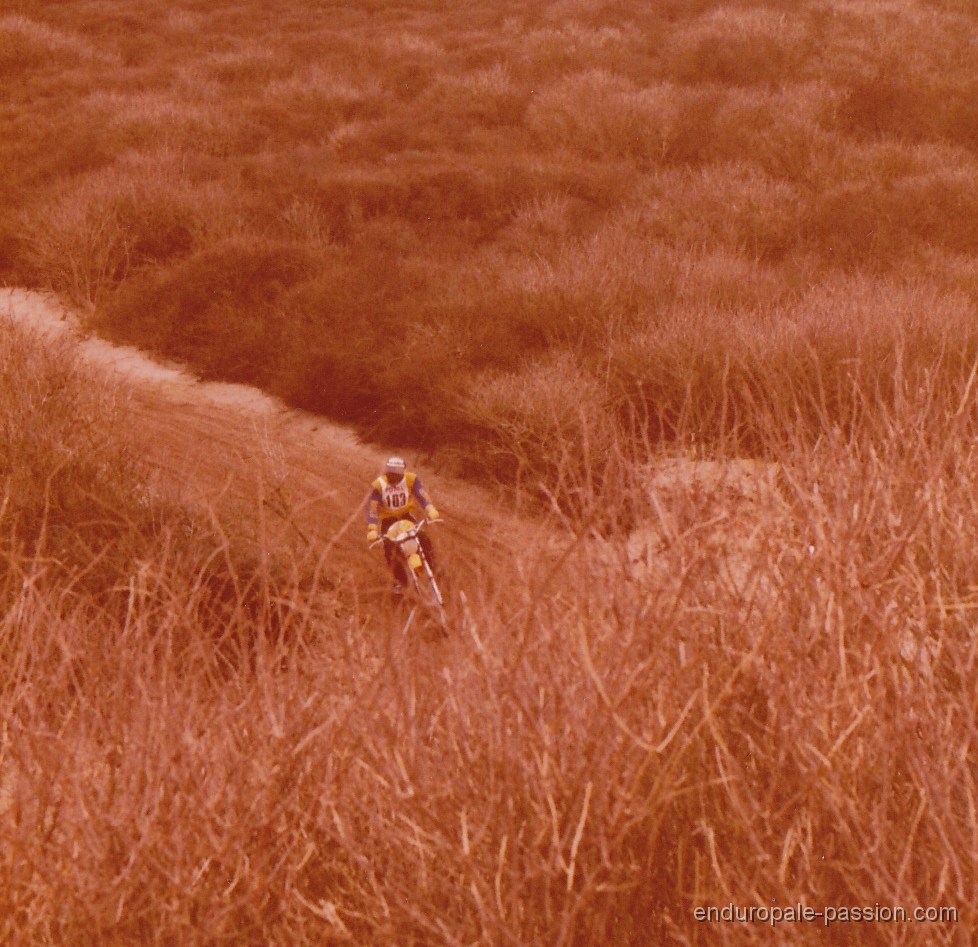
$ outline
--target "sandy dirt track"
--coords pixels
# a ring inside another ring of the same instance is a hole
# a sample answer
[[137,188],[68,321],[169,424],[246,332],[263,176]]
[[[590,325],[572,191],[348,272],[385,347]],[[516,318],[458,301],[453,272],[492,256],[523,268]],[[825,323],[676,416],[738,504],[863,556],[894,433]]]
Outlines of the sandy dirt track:
[[[83,361],[115,384],[133,422],[136,452],[154,469],[154,486],[188,501],[212,504],[232,498],[254,506],[255,496],[276,494],[270,508],[281,508],[285,496],[291,521],[286,532],[297,543],[333,543],[352,572],[379,583],[384,577],[377,552],[365,549],[362,512],[368,486],[395,447],[385,448],[362,444],[350,429],[291,407],[249,386],[201,381],[180,365],[158,362],[135,348],[113,344],[85,332],[78,317],[51,295],[21,289],[0,289],[0,315],[53,339],[69,339]],[[491,526],[492,500],[472,486],[435,475],[422,466],[423,477],[446,521],[437,541],[448,550],[462,549]],[[404,452],[410,465],[418,458]]]

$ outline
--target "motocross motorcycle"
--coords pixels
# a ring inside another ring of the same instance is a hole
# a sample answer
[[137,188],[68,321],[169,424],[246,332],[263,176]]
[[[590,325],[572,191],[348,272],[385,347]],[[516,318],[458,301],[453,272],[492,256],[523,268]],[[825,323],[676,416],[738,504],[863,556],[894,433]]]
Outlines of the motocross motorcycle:
[[423,518],[417,522],[407,519],[398,520],[389,526],[383,538],[371,545],[379,545],[386,541],[394,545],[394,555],[400,557],[410,590],[421,603],[435,613],[443,628],[445,624],[444,597],[419,537],[428,521]]

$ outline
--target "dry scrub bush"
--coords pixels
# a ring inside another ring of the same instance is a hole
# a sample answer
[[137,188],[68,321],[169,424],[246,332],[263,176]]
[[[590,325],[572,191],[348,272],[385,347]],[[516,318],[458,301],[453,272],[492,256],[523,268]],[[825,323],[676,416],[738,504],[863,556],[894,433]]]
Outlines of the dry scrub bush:
[[718,92],[690,90],[667,82],[642,89],[626,79],[604,70],[573,74],[535,95],[527,111],[527,125],[537,138],[538,147],[568,149],[574,152],[600,158],[629,158],[648,164],[681,156],[679,160],[697,160],[710,146],[710,127],[719,102]]
[[818,145],[817,120],[833,102],[832,91],[816,83],[792,86],[790,92],[684,85],[670,79],[641,87],[614,72],[595,71],[575,74],[535,95],[527,111],[527,126],[535,133],[538,148],[550,150],[556,147],[604,160],[628,158],[645,167],[658,164],[687,166],[722,161],[752,162],[787,180],[805,179],[812,149]]
[[382,44],[383,50],[393,59],[405,56],[426,60],[435,60],[442,56],[444,52],[442,45],[438,40],[414,32],[401,32],[397,34],[385,37]]
[[[2,545],[5,605],[21,578],[25,584],[67,574],[69,581],[83,587],[101,589],[115,581],[116,572],[138,555],[140,543],[148,540],[154,530],[154,511],[134,476],[135,464],[112,429],[125,414],[123,394],[103,384],[89,386],[69,350],[4,324],[0,341],[0,448],[3,492]],[[21,573],[21,556],[31,568],[28,574]]]
[[[855,7],[847,11],[848,30],[826,35],[819,62],[824,73],[845,86],[846,93],[837,116],[844,131],[875,137],[883,136],[902,141],[943,140],[975,151],[975,80],[970,65],[978,51],[970,21],[946,11],[935,11],[922,4],[906,4],[899,14],[881,22]],[[869,58],[857,54],[870,32],[879,44],[880,54]]]
[[675,307],[699,308],[706,314],[775,306],[788,291],[782,274],[761,264],[736,248],[736,239],[731,239],[734,249],[708,249],[692,245],[669,246],[659,239],[657,214],[642,206],[609,221],[590,238],[563,242],[550,257],[515,263],[501,282],[502,309],[537,327],[538,334],[551,346],[577,348],[597,362],[607,358],[617,340],[626,338],[631,332],[664,326]]
[[120,281],[125,274],[129,264],[125,233],[112,211],[103,207],[97,189],[90,186],[86,192],[77,190],[72,194],[28,213],[23,221],[28,264],[38,283],[62,293],[76,306],[91,309],[102,299],[108,289]]
[[313,258],[308,245],[232,238],[189,256],[167,270],[149,271],[140,279],[129,281],[104,308],[100,318],[108,330],[131,338],[134,334],[144,342],[174,357],[185,359],[206,374],[231,380],[268,384],[269,356],[285,330],[273,317],[280,296],[312,274]]
[[165,23],[167,28],[176,32],[192,34],[200,30],[204,22],[204,14],[180,9],[170,9],[165,16]]
[[85,103],[91,114],[90,120],[103,128],[106,135],[125,144],[129,149],[140,148],[140,157],[152,161],[157,151],[162,150],[189,155],[202,152],[209,154],[228,153],[232,138],[232,129],[220,104],[201,94],[201,88],[195,88],[191,95],[176,97],[172,90],[140,90],[136,93],[102,92],[90,95]]
[[639,230],[658,240],[675,244],[678,248],[701,245],[701,227],[707,226],[713,236],[709,242],[761,260],[776,262],[795,255],[804,248],[804,233],[800,230],[806,203],[804,193],[797,185],[777,178],[751,163],[736,161],[697,169],[662,172],[651,179],[642,199],[629,208]]
[[269,83],[266,92],[272,98],[282,98],[295,105],[300,105],[304,108],[331,109],[348,116],[358,113],[368,112],[378,107],[382,91],[379,81],[374,77],[363,77],[358,80],[316,64]]
[[661,43],[661,34],[653,36],[623,24],[623,18],[614,18],[616,22],[592,28],[585,25],[577,17],[561,16],[554,25],[541,29],[534,29],[513,37],[511,41],[523,58],[523,68],[530,77],[548,77],[562,73],[579,72],[583,69],[624,71],[627,75],[630,65],[637,72],[644,71],[649,48]]
[[867,181],[845,182],[821,192],[808,203],[802,225],[809,239],[826,253],[844,262],[855,261],[868,255],[882,268],[900,260],[909,249],[931,244],[952,253],[971,252],[978,244],[978,229],[975,224],[975,184],[978,179],[978,166],[971,160],[962,161],[959,154],[950,156],[942,170],[894,176],[884,189]]
[[534,243],[542,237],[549,241],[558,242],[573,234],[573,201],[567,194],[549,193],[534,198],[519,206],[514,212],[512,226],[514,230],[527,234],[527,243]]
[[950,291],[964,296],[971,300],[973,305],[978,305],[978,266],[974,257],[969,254],[950,254],[936,248],[923,248],[914,264],[923,278],[924,274],[946,286]]
[[516,125],[522,117],[528,95],[514,84],[510,68],[506,64],[496,63],[491,66],[458,75],[438,77],[424,95],[423,103],[426,108],[446,113],[453,125],[464,134],[468,133],[470,122],[489,126],[502,125]]
[[[299,747],[318,725],[307,723],[337,680],[318,672],[306,687],[295,687],[309,673],[288,661],[253,620],[228,621],[225,638],[241,631],[248,661],[233,660],[207,636],[189,608],[174,607],[193,594],[192,576],[173,576],[165,561],[148,559],[144,572],[170,595],[161,608],[150,607],[140,586],[134,584],[124,626],[88,605],[65,611],[55,592],[27,598],[5,617],[4,685],[4,787],[0,833],[4,839],[3,936],[36,943],[145,942],[224,943],[277,936],[295,943],[310,934],[290,932],[290,914],[308,915],[319,934],[329,933],[329,925],[317,920],[318,904],[293,890],[294,869],[309,860],[308,842],[299,847],[300,834],[320,821],[324,772]],[[320,619],[308,613],[293,639],[310,641]],[[330,871],[317,863],[310,886]],[[40,701],[31,684],[43,681],[44,699]],[[276,846],[284,824],[292,830]]]
[[623,227],[607,227],[590,239],[566,242],[558,247],[552,257],[517,261],[501,280],[502,309],[512,321],[520,320],[529,336],[531,328],[544,347],[578,347],[589,354],[607,350],[607,340],[615,338],[637,323],[655,319],[656,301],[669,292],[662,285],[662,271],[668,267],[669,250],[659,245],[632,238]]
[[[596,473],[612,442],[609,406],[599,383],[580,361],[564,354],[523,365],[512,373],[478,376],[460,409],[461,416],[479,432],[488,469],[503,480],[530,478],[531,489],[539,479],[563,497],[566,486],[591,471]],[[567,443],[575,443],[580,449],[568,468],[563,449]]]
[[286,227],[287,234],[296,241],[324,251],[332,241],[332,234],[325,216],[316,204],[295,198],[283,211],[281,218]]
[[678,307],[660,327],[619,340],[612,358],[612,371],[626,393],[635,392],[645,407],[650,437],[672,439],[684,428],[708,444],[715,439],[753,452],[784,436],[815,440],[826,430],[837,426],[855,435],[874,422],[876,404],[882,412],[900,396],[893,376],[929,384],[946,393],[966,376],[978,344],[973,327],[973,304],[963,295],[942,293],[926,282],[884,282],[872,277],[841,277],[785,302],[772,312],[747,308],[728,318],[702,310]]
[[94,63],[115,65],[114,59],[78,33],[62,30],[26,16],[13,14],[0,17],[0,75],[10,71],[43,66],[55,59],[62,65],[80,65]]
[[[126,393],[78,364],[70,344],[35,337],[5,323],[0,346],[0,439],[2,443],[2,522],[0,549],[4,604],[11,608],[11,598],[38,595],[53,587],[71,609],[87,600],[110,616],[125,609],[136,585],[149,614],[156,608],[194,615],[200,629],[215,628],[241,608],[250,620],[263,613],[271,624],[281,625],[276,609],[263,600],[272,583],[288,572],[269,572],[273,559],[262,560],[250,550],[257,544],[244,528],[229,531],[212,515],[178,505],[148,472],[126,437],[130,430]],[[165,595],[165,582],[147,571],[152,560],[167,570],[167,581],[194,575],[193,589],[182,598]]]
[[[816,156],[839,148],[834,136],[821,127],[825,115],[835,107],[837,95],[832,88],[818,82],[792,85],[790,91],[751,88],[727,90],[713,126],[711,147],[707,155],[714,162],[727,162],[726,169],[737,179],[740,167],[755,166],[784,186],[799,188],[815,187],[812,166]],[[781,217],[776,211],[771,216]]]
[[263,88],[276,79],[281,78],[283,73],[291,68],[291,64],[281,62],[272,48],[256,43],[251,43],[244,47],[213,52],[201,58],[198,65],[203,71],[223,85],[233,86],[237,89],[257,87]]
[[669,72],[681,81],[689,83],[716,83],[722,85],[782,85],[789,76],[793,76],[811,52],[811,33],[806,17],[762,8],[737,8],[726,6],[708,12],[674,30],[664,56]]
[[186,256],[199,242],[206,243],[236,230],[240,212],[232,206],[233,195],[222,185],[195,185],[182,170],[186,157],[180,152],[160,151],[82,178],[45,203],[39,204],[23,215],[24,241],[35,281],[60,293],[79,306],[90,309],[104,302],[111,290],[132,273]]

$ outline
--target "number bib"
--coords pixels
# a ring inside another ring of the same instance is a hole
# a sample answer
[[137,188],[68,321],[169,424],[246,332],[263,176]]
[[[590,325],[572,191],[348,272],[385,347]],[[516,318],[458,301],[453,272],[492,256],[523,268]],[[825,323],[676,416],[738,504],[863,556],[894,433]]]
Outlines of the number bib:
[[402,481],[401,483],[395,486],[389,485],[385,485],[382,492],[382,499],[383,507],[388,510],[399,510],[407,506],[409,501],[409,496],[406,484]]

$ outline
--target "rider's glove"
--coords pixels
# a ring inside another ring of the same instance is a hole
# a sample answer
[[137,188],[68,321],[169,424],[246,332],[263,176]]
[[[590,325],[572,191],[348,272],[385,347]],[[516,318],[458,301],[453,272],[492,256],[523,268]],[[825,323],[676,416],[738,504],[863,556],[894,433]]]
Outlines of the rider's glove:
[[439,521],[441,517],[437,509],[432,505],[426,508],[426,513],[427,519],[431,522]]
[[371,545],[378,540],[379,536],[378,530],[375,528],[370,528],[367,532],[367,539],[368,545]]

